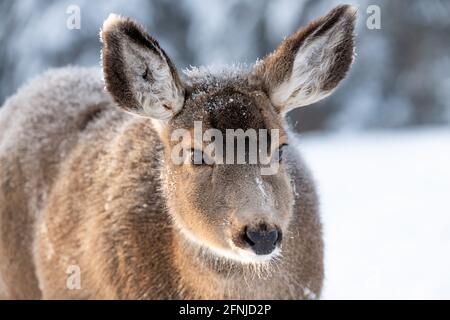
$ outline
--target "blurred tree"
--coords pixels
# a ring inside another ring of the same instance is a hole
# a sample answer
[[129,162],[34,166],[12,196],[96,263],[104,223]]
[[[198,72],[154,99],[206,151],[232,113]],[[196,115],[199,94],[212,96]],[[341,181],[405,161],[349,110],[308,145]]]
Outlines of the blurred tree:
[[[95,1],[83,0],[21,1],[0,1],[0,104],[29,78],[49,68],[73,64],[88,66],[98,65],[101,45],[98,40],[98,31],[104,19],[112,12],[130,16],[144,23],[151,34],[155,36],[180,68],[196,65],[242,62],[251,63],[275,49],[283,38],[311,20],[325,13],[341,1],[286,0],[272,1],[229,0],[183,0],[176,2],[164,0]],[[367,128],[396,127],[415,125],[448,124],[450,120],[450,42],[447,37],[450,32],[450,2],[441,0],[430,1],[408,0],[391,1],[383,0],[351,0],[359,5],[357,34],[357,58],[349,76],[334,95],[312,107],[295,110],[290,115],[290,122],[295,129],[304,131],[333,129],[354,130]],[[381,30],[369,30],[366,26],[366,9],[369,4],[381,6]],[[66,29],[66,10],[69,5],[78,5],[81,10],[81,30]]]

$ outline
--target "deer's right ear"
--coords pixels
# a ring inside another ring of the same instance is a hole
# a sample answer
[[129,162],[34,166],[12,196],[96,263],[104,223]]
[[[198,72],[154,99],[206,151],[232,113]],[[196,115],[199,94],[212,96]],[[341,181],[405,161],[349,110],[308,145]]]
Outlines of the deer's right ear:
[[101,32],[101,37],[103,44],[102,57],[103,69],[106,87],[120,107],[130,112],[143,116],[161,120],[168,120],[181,110],[184,104],[184,87],[179,77],[175,67],[166,54],[160,47],[156,40],[149,36],[142,27],[130,19],[111,14],[104,23]]

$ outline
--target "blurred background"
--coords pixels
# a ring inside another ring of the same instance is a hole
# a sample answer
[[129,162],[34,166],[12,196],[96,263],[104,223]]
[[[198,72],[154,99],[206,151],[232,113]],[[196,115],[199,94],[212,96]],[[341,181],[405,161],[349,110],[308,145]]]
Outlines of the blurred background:
[[[450,298],[450,170],[450,1],[388,0],[344,1],[359,6],[356,45],[357,58],[348,77],[331,97],[313,106],[296,110],[289,114],[289,123],[300,135],[299,144],[318,181],[325,227],[327,275],[324,298]],[[158,0],[98,1],[78,0],[0,1],[0,105],[27,80],[47,69],[70,64],[88,66],[99,65],[100,55],[99,28],[111,12],[132,17],[146,25],[149,32],[158,40],[180,69],[190,66],[240,62],[251,63],[275,49],[281,40],[309,21],[326,13],[342,1],[308,0],[249,1],[189,0],[172,1]],[[369,4],[380,7],[380,29],[370,29],[367,24]],[[72,30],[66,26],[73,4],[80,9],[81,28]]]
[[[146,25],[150,33],[155,36],[181,69],[190,66],[242,62],[251,63],[272,51],[282,39],[310,20],[324,14],[340,1],[292,0],[269,1],[265,0],[254,1],[182,0],[177,2],[161,0],[98,1],[78,0],[51,1],[19,0],[20,1],[0,1],[0,104],[29,78],[49,68],[73,64],[90,66],[99,64],[100,46],[98,36],[99,28],[110,13],[114,12],[133,17]],[[428,125],[447,125],[450,120],[450,1],[409,1],[405,0],[389,1],[362,1],[348,1],[359,6],[359,16],[357,32],[357,58],[350,76],[333,96],[315,107],[297,110],[291,115],[292,123],[297,130],[307,131],[318,130],[354,130],[378,128],[397,128]],[[369,30],[366,25],[368,5],[379,5],[381,12],[381,30]],[[81,13],[81,28],[72,30],[66,28],[67,10],[72,5],[79,6]]]

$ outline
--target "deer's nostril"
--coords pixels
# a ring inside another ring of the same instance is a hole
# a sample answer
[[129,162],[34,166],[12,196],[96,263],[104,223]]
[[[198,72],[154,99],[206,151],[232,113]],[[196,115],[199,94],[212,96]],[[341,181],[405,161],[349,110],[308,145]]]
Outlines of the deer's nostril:
[[246,226],[243,237],[245,242],[249,245],[254,252],[259,255],[264,255],[269,254],[275,249],[277,244],[281,238],[280,234],[276,228],[270,228],[266,224],[258,226],[257,228],[247,227]]

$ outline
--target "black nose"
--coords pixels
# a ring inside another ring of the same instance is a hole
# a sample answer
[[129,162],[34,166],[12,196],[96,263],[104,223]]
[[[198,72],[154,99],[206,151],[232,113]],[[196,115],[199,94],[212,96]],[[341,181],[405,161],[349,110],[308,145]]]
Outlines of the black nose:
[[281,240],[280,234],[275,227],[270,227],[264,224],[263,224],[256,227],[248,227],[246,228],[243,236],[246,243],[249,244],[252,249],[256,254],[261,255],[266,255],[271,253],[275,249],[277,244]]

